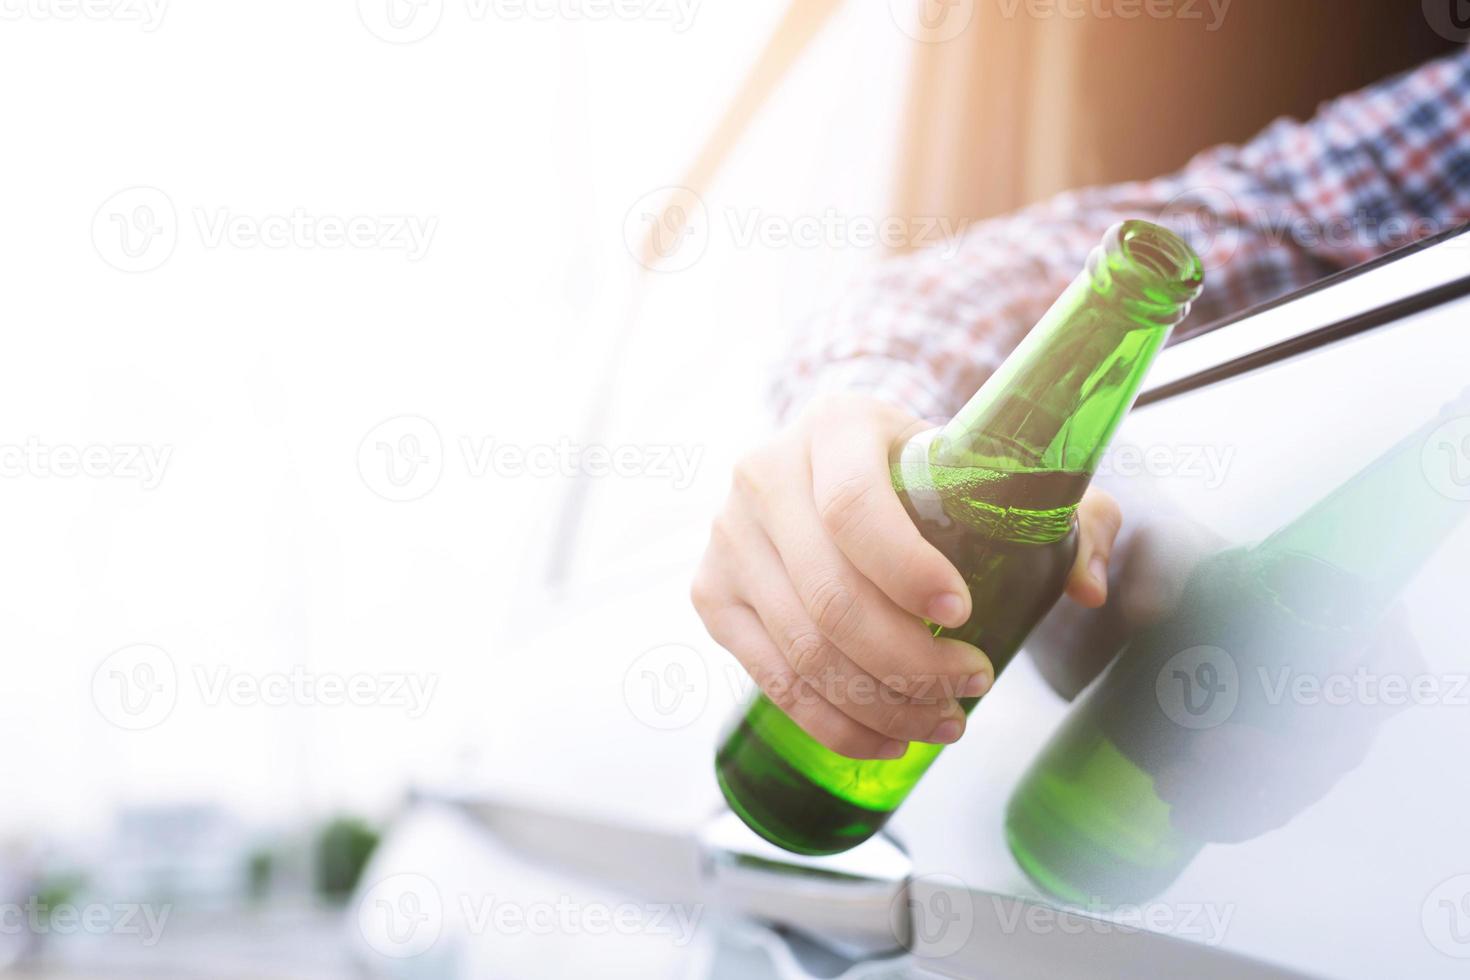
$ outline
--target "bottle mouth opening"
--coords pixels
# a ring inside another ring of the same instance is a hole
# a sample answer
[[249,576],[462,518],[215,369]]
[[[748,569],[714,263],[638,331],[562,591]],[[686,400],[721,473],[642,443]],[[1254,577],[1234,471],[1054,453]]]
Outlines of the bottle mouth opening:
[[1201,260],[1185,241],[1168,229],[1143,220],[1128,220],[1117,227],[1115,240],[1121,253],[1130,265],[1141,274],[1145,291],[1151,287],[1162,291],[1174,302],[1189,302],[1196,298],[1203,284],[1203,266]]

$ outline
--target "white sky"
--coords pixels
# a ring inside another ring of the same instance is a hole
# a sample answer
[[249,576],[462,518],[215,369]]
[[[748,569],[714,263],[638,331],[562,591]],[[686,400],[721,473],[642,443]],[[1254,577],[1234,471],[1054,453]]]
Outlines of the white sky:
[[[451,774],[482,718],[529,711],[524,738],[534,745],[538,725],[575,726],[554,692],[510,689],[497,665],[535,637],[540,617],[563,615],[538,595],[539,563],[565,479],[474,474],[463,446],[533,447],[578,436],[634,271],[623,228],[633,202],[677,179],[780,12],[773,0],[699,4],[685,32],[664,21],[478,20],[466,0],[447,0],[437,30],[413,45],[378,40],[348,4],[263,3],[165,5],[156,30],[114,20],[61,19],[45,4],[10,6],[0,40],[1,121],[9,138],[0,264],[6,271],[7,380],[0,388],[0,447],[104,447],[117,467],[132,446],[170,454],[156,489],[127,476],[63,476],[32,460],[0,478],[0,618],[4,625],[6,680],[0,687],[0,778],[10,787],[0,835],[94,829],[122,802],[215,800],[259,819],[294,819],[345,806],[382,811],[411,779]],[[646,549],[692,561],[733,455],[764,426],[762,371],[795,313],[818,302],[872,250],[741,246],[728,230],[735,219],[875,212],[883,203],[908,43],[881,4],[859,4],[839,17],[763,117],[707,200],[709,249],[692,270],[656,278],[608,426],[609,446],[677,444],[700,454],[695,483],[684,490],[652,477],[599,480],[578,572],[585,579]],[[213,683],[232,677],[247,685],[296,670],[315,676],[433,677],[436,693],[421,719],[397,708],[209,703]],[[422,500],[384,501],[359,473],[359,443],[382,421],[407,415],[428,419],[442,439],[440,482]],[[141,643],[166,651],[177,682],[173,710],[153,729],[123,732],[93,700],[93,674],[111,652]],[[320,248],[322,225],[265,248],[247,237],[299,212],[309,222],[365,216],[378,243],[393,242],[395,215],[432,229],[419,260],[391,247]],[[148,271],[125,272],[119,225],[159,195],[176,216],[171,252]],[[542,675],[575,686],[574,656]],[[616,692],[581,691],[590,700],[618,704]]]

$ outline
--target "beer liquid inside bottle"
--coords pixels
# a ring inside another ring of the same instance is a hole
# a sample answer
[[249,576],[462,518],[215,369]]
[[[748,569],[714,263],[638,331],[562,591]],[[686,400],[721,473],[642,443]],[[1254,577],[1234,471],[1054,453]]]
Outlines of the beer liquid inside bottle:
[[[1270,695],[1263,677],[1349,676],[1361,668],[1386,677],[1402,670],[1376,661],[1412,647],[1382,633],[1383,619],[1400,591],[1470,513],[1470,504],[1437,491],[1453,477],[1454,456],[1432,443],[1447,419],[1442,416],[1409,436],[1329,495],[1255,546],[1232,548],[1208,557],[1192,573],[1176,610],[1138,635],[1075,707],[1016,787],[1005,817],[1008,842],[1019,864],[1040,887],[1067,902],[1115,904],[1148,901],[1169,886],[1207,843],[1245,840],[1281,825],[1329,790],[1360,759],[1351,746],[1364,741],[1380,721],[1371,705],[1301,704]],[[1188,717],[1183,698],[1204,709],[1201,680],[1212,680],[1224,700],[1215,716]],[[1210,673],[1172,671],[1182,653],[1202,652]],[[1470,392],[1449,412],[1470,413]],[[1175,681],[1192,687],[1169,697]]]
[[[919,529],[962,573],[971,592],[973,615],[960,629],[933,631],[975,644],[1001,672],[1062,591],[1076,551],[1076,508],[1112,435],[1133,401],[1153,358],[1200,291],[1203,274],[1199,258],[1174,233],[1143,221],[1127,221],[1110,229],[1082,272],[1006,361],[949,424],[914,436],[892,459],[892,484]],[[789,851],[812,855],[842,853],[881,829],[943,747],[915,741],[898,760],[853,760],[829,750],[807,734],[764,695],[759,695],[726,737],[715,758],[718,781],[731,808],[757,833]],[[960,701],[967,712],[979,699]]]

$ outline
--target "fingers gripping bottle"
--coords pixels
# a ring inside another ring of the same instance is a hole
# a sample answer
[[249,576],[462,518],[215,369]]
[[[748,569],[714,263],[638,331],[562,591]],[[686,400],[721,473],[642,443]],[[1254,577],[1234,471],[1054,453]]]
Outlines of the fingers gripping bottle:
[[[1110,228],[1081,273],[1005,362],[947,426],[920,433],[897,450],[891,470],[894,488],[920,530],[964,575],[973,599],[971,618],[959,629],[934,631],[977,645],[1001,672],[1062,592],[1076,549],[1076,510],[1106,447],[1130,406],[1153,359],[1202,288],[1203,271],[1199,258],[1172,232],[1143,221],[1128,221]],[[900,759],[854,761],[824,747],[788,718],[769,698],[761,694],[736,721],[716,754],[717,779],[730,806],[755,832],[789,851],[813,855],[843,852],[878,832],[940,752],[942,746],[914,742]],[[968,712],[978,699],[961,701]]]

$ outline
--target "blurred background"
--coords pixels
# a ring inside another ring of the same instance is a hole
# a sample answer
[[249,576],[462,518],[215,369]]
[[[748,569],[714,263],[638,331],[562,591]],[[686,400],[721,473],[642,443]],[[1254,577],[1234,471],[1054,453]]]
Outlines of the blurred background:
[[[342,969],[338,908],[379,835],[416,791],[480,788],[646,809],[651,792],[670,821],[712,806],[707,754],[723,711],[711,707],[660,757],[626,684],[640,658],[674,645],[720,662],[685,608],[685,581],[737,455],[768,428],[766,372],[806,317],[887,252],[942,245],[969,223],[1074,186],[1161,174],[1213,142],[1244,139],[1266,123],[1448,49],[1414,3],[1195,3],[1198,16],[1126,19],[997,0],[580,0],[353,0],[212,5],[174,0],[15,0],[0,7],[0,118],[9,137],[0,242],[9,369],[0,394],[0,613],[7,655],[0,693],[0,776],[11,789],[0,812],[0,903],[173,910],[169,938],[137,959],[139,975],[328,976]],[[0,928],[0,965],[38,975],[120,975],[132,932],[67,927],[38,911],[31,928]]]

